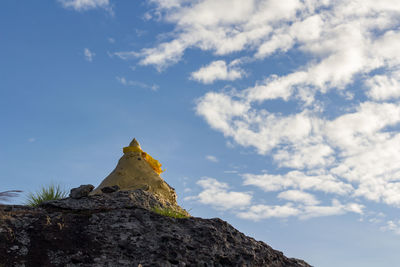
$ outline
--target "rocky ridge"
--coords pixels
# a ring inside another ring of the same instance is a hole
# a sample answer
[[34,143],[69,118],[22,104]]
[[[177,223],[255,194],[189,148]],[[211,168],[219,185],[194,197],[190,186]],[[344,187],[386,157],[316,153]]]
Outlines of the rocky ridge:
[[36,208],[16,205],[0,205],[0,266],[136,266],[208,266],[294,266],[304,267],[311,266],[301,260],[285,257],[282,252],[276,251],[266,244],[246,236],[221,219],[206,219],[191,217],[180,219],[163,216],[152,211],[154,207],[167,208],[151,193],[139,189],[128,191],[118,191],[94,195],[79,195],[79,197],[46,202]]

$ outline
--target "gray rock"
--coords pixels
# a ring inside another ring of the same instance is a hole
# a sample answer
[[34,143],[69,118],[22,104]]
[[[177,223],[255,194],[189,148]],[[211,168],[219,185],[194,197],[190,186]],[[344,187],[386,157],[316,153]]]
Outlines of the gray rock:
[[101,191],[104,193],[112,193],[118,191],[120,189],[118,185],[113,185],[115,186],[109,186],[101,188]]
[[282,252],[276,251],[266,244],[246,236],[221,219],[205,219],[192,217],[181,219],[177,219],[160,215],[151,211],[152,207],[161,207],[160,202],[151,193],[140,190],[120,191],[107,194],[94,195],[79,199],[70,198],[47,202],[36,208],[24,206],[8,206],[0,205],[0,266],[140,266],[144,267],[155,266],[239,266],[310,267],[307,263],[301,260],[285,257]]
[[86,185],[82,185],[77,188],[75,188],[71,189],[70,194],[69,196],[74,199],[79,199],[83,197],[87,197],[92,190],[93,192],[94,186],[90,184]]

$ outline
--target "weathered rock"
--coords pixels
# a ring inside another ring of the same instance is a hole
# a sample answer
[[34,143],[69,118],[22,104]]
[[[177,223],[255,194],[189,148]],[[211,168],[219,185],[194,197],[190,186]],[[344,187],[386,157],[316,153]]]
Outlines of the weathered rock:
[[115,186],[109,186],[101,188],[101,191],[104,193],[110,193],[118,191],[120,189],[118,185],[113,185]]
[[226,222],[219,219],[186,218],[178,219],[163,216],[150,211],[154,207],[166,207],[152,194],[139,189],[132,191],[119,191],[107,194],[101,194],[79,199],[70,198],[47,202],[37,208],[22,206],[8,206],[0,205],[0,266],[136,266],[140,264],[144,267],[153,266],[279,266],[311,266],[301,260],[286,257],[266,244],[246,236],[238,231]]
[[80,199],[80,198],[88,196],[91,191],[93,191],[94,187],[93,185],[89,184],[87,185],[82,185],[77,188],[75,188],[71,189],[70,194],[69,196],[74,199]]
[[124,154],[120,159],[116,167],[101,183],[91,194],[93,195],[102,193],[101,188],[117,185],[122,190],[126,190],[145,189],[155,195],[162,201],[168,202],[172,205],[177,205],[177,198],[175,190],[167,184],[145,159],[146,153],[142,151],[137,139],[133,139],[129,146],[125,148]]
[[139,143],[136,139],[133,139],[128,147],[123,148],[124,155],[120,159],[116,167],[100,184],[94,191],[90,193],[92,195],[115,192],[114,188],[118,187],[118,189],[123,191],[140,189],[149,192],[155,196],[158,201],[178,212],[182,212],[189,215],[186,211],[179,206],[177,202],[177,196],[174,188],[164,181],[160,175],[161,171],[161,164],[143,151]]

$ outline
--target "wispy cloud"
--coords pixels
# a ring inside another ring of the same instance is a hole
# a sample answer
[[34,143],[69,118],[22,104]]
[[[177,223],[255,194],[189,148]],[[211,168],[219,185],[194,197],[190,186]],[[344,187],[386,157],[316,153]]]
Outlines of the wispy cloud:
[[88,11],[86,10],[101,8],[106,10],[110,12],[112,12],[112,8],[110,3],[109,0],[58,0],[58,2],[60,2],[64,8],[69,8],[73,9],[77,11]]
[[235,174],[239,172],[235,170],[234,170],[225,170],[224,173],[233,174]]
[[116,78],[118,82],[125,86],[139,87],[145,89],[149,89],[153,91],[157,91],[159,88],[159,86],[155,84],[150,85],[142,82],[130,80],[128,80],[124,77],[121,77],[117,76]]
[[92,62],[95,55],[95,53],[91,51],[87,48],[84,49],[84,54],[85,58],[87,61]]
[[215,162],[218,162],[218,160],[215,156],[211,155],[207,155],[205,158],[209,161],[217,163]]
[[380,229],[383,231],[389,231],[393,232],[398,235],[400,235],[400,220],[392,221],[394,220],[390,220],[388,221],[387,221],[386,225],[382,226]]

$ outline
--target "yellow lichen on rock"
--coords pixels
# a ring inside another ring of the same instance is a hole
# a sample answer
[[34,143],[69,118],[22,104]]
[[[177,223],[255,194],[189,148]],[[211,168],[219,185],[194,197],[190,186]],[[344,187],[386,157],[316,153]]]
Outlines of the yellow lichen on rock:
[[[161,169],[162,165],[158,160],[157,160],[153,158],[148,154],[145,152],[141,150],[140,146],[129,146],[123,148],[123,152],[124,154],[130,152],[136,152],[141,153],[141,154],[143,158],[152,168],[157,174],[160,174],[165,171]],[[135,138],[134,140],[136,140]]]
[[100,194],[102,193],[101,189],[105,187],[117,185],[122,190],[130,190],[141,189],[150,192],[159,199],[162,203],[177,209],[178,210],[182,210],[178,205],[176,200],[177,198],[175,190],[166,183],[159,175],[162,172],[160,163],[142,150],[136,139],[134,139],[129,146],[123,148],[124,155],[120,159],[116,167],[102,182],[91,194]]

